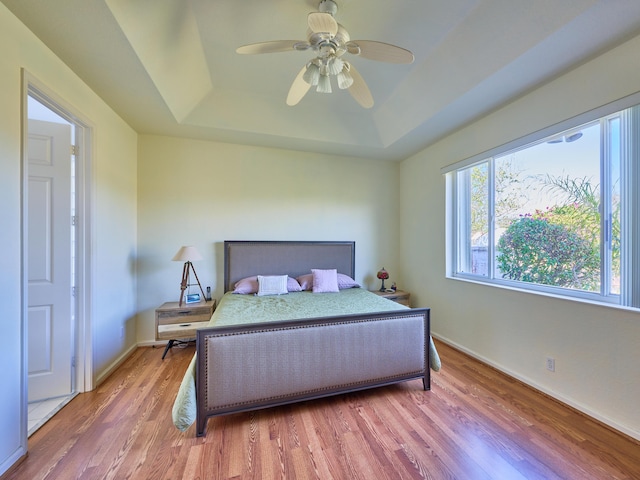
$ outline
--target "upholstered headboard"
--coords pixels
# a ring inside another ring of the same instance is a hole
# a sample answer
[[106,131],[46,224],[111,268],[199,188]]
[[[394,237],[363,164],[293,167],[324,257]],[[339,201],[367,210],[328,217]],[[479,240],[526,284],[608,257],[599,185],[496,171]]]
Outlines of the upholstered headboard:
[[296,277],[310,272],[312,268],[325,269],[337,269],[338,273],[343,273],[353,278],[355,274],[355,242],[311,241],[224,241],[224,292],[231,290],[236,282],[243,278],[254,275],[286,275]]

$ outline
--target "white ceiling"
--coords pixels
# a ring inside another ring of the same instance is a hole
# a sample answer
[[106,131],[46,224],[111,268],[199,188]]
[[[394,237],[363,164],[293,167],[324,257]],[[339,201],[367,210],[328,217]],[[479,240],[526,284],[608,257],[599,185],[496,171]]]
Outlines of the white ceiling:
[[284,103],[292,81],[313,53],[296,51],[258,55],[239,55],[234,50],[241,45],[270,40],[306,40],[307,14],[317,10],[317,0],[66,0],[62,1],[0,0],[139,133],[170,135],[387,160],[402,160],[440,138],[640,32],[640,0],[335,0],[339,7],[336,18],[356,40],[376,40],[401,46],[415,53],[415,62],[410,65],[388,64],[346,54],[368,84],[376,103],[371,109],[361,108],[345,90],[323,95],[311,90],[295,108]]

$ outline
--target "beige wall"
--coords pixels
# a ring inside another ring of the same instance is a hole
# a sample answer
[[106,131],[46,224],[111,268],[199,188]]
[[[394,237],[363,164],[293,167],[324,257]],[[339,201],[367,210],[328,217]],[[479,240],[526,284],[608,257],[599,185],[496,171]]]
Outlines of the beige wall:
[[[127,125],[8,11],[4,5],[0,4],[0,113],[0,251],[4,252],[0,259],[0,318],[3,346],[0,350],[0,424],[0,474],[26,451],[26,387],[23,382],[27,359],[23,351],[21,256],[21,201],[23,193],[21,171],[21,67],[25,69],[51,91],[66,106],[92,123],[94,128],[91,204],[92,221],[91,270],[93,289],[90,295],[89,311],[95,342],[92,356],[89,360],[96,378],[106,371],[135,344],[135,328],[131,320],[135,317],[136,197],[136,172],[137,136]],[[125,337],[120,339],[120,330],[125,326]]]
[[[640,91],[640,36],[501,109],[403,162],[401,166],[401,259],[404,280],[419,305],[432,307],[432,329],[434,334],[501,369],[639,439],[640,435],[640,410],[636,407],[640,393],[640,315],[635,311],[599,306],[464,282],[445,278],[445,182],[441,168],[595,108]],[[553,374],[545,369],[545,356],[556,358],[556,370]]]
[[[4,254],[0,259],[0,318],[3,334],[0,381],[0,474],[26,450],[25,390],[22,382],[25,363],[22,341],[21,265],[20,68],[25,68],[93,126],[90,209],[92,218],[90,317],[92,331],[94,376],[100,380],[137,343],[153,342],[153,309],[164,302],[177,299],[181,264],[169,261],[181,245],[194,244],[205,258],[195,264],[203,286],[210,285],[218,299],[222,292],[222,242],[226,239],[356,240],[356,279],[368,288],[379,285],[374,273],[384,265],[401,287],[411,291],[414,306],[431,306],[434,333],[469,352],[640,439],[640,413],[634,404],[640,393],[640,318],[637,312],[596,306],[445,279],[445,192],[440,168],[544,127],[640,90],[640,39],[636,39],[515,102],[398,165],[350,158],[144,135],[139,137],[0,3],[0,203],[0,248]],[[552,374],[543,368],[546,355],[556,357],[556,372]]]
[[398,164],[290,151],[166,137],[141,135],[139,140],[138,259],[138,342],[145,343],[154,340],[154,309],[165,301],[178,301],[182,264],[170,261],[180,246],[193,244],[205,258],[194,265],[203,287],[210,286],[216,299],[222,295],[223,256],[222,245],[223,240],[347,240],[356,242],[356,280],[371,289],[379,284],[374,274],[383,266],[390,272],[392,281],[401,278],[398,263]]

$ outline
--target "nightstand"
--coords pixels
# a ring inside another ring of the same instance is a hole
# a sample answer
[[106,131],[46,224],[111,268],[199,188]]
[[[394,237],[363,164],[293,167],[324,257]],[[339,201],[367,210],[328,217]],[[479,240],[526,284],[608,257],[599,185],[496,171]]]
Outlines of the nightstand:
[[167,340],[168,342],[161,359],[164,359],[169,349],[173,347],[175,343],[184,343],[179,340],[191,339],[196,337],[196,329],[208,325],[216,305],[216,299],[210,301],[191,304],[184,304],[180,307],[178,302],[166,302],[155,310],[156,340]]
[[394,292],[388,292],[376,290],[372,290],[371,292],[388,299],[409,307],[410,307],[410,293],[401,290],[397,290]]

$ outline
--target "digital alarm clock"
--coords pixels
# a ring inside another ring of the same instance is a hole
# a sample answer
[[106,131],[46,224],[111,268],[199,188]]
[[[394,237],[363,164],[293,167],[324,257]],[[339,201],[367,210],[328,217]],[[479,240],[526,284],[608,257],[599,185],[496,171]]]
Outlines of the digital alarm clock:
[[200,302],[201,298],[200,294],[198,293],[194,293],[196,294],[187,294],[185,299],[185,303],[187,303],[187,304]]

